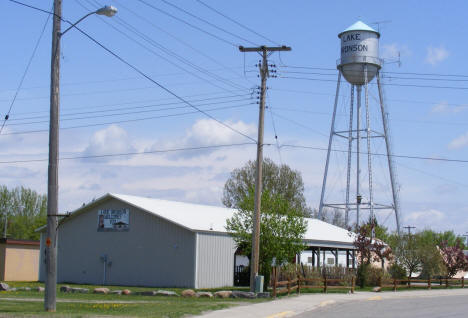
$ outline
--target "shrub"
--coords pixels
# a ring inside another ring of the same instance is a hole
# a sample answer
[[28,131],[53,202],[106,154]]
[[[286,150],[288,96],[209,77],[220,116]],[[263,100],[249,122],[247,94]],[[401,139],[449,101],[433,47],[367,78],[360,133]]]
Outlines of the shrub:
[[394,263],[388,268],[388,272],[392,279],[404,279],[407,277],[407,273],[405,268],[399,264],[398,263]]
[[357,285],[358,285],[362,288],[368,285],[368,278],[370,265],[365,263],[360,265],[359,264],[357,271]]

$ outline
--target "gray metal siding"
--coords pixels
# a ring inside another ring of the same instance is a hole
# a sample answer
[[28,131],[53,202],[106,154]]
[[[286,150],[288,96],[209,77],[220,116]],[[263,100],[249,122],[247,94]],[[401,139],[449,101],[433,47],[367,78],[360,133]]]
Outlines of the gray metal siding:
[[[195,233],[165,220],[115,199],[110,199],[62,224],[59,228],[58,257],[58,282],[102,284],[104,277],[104,264],[101,258],[102,254],[107,256],[112,265],[106,267],[106,285],[123,285],[173,287],[194,287],[195,279],[193,270],[195,257]],[[130,229],[126,232],[97,232],[97,226],[98,218],[97,214],[99,209],[119,209],[130,208]]]
[[228,234],[208,233],[198,233],[197,266],[197,288],[214,288],[228,286],[233,286],[234,266],[234,255],[236,247],[232,238]]

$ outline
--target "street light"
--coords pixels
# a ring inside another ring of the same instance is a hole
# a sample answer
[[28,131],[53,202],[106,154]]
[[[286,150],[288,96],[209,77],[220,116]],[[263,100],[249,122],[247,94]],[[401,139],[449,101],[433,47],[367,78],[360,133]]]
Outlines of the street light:
[[57,264],[56,258],[57,252],[57,246],[56,242],[57,236],[58,216],[58,177],[59,131],[59,103],[60,87],[59,83],[60,77],[60,41],[62,36],[72,28],[89,16],[95,14],[111,17],[117,13],[117,9],[112,6],[106,6],[97,10],[87,14],[73,24],[63,32],[61,32],[62,8],[62,0],[54,0],[54,9],[52,39],[50,105],[49,149],[48,178],[47,226],[47,236],[45,244],[46,260],[46,270],[44,307],[46,311],[52,312],[56,312],[56,292],[57,274],[56,270]]

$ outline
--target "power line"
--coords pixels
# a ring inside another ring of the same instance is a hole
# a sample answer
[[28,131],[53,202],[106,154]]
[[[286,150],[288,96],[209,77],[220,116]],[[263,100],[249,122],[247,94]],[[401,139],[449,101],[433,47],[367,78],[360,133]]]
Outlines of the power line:
[[[468,160],[462,159],[443,158],[431,157],[420,156],[406,155],[402,155],[392,154],[391,157],[410,159],[426,160],[435,161],[447,162],[462,163],[468,163]],[[329,149],[322,147],[318,147],[301,145],[283,144],[279,147],[294,148],[299,148],[306,149],[323,151],[327,151]],[[381,153],[371,153],[369,154],[373,156],[387,156],[387,154]],[[347,153],[349,150],[331,149],[331,151],[336,152],[340,152]],[[361,154],[368,155],[369,153],[365,152],[358,152]],[[357,153],[356,151],[352,151],[352,153]]]
[[176,9],[192,17],[209,25],[214,28],[226,33],[243,41],[251,44],[255,46],[259,45],[255,43],[233,33],[210,22],[202,18],[198,17],[198,16],[187,11],[165,0],[160,0],[163,2],[167,5],[171,6]]
[[[227,85],[238,89],[242,87],[208,71],[196,65],[179,55],[165,47],[123,20],[122,18],[116,17],[117,23],[123,28],[136,35],[141,39],[152,46],[163,52],[167,55],[176,59],[186,65],[205,75],[207,75]],[[133,37],[118,28],[109,22],[101,18],[101,21],[131,41],[137,44],[154,55],[164,60],[168,63],[205,82],[218,88],[230,91],[199,75],[194,72],[188,70],[177,63],[172,61],[168,58],[158,53]],[[82,7],[89,11],[79,0],[76,0]]]
[[131,13],[138,18],[143,21],[147,23],[152,27],[161,32],[167,35],[175,40],[185,46],[214,63],[220,66],[225,70],[231,71],[230,72],[238,77],[240,75],[234,72],[232,67],[228,67],[223,64],[214,58],[206,54],[200,50],[178,37],[169,32],[163,28],[158,26],[152,21],[137,13],[131,9],[122,4],[121,2],[114,0],[120,7],[122,7],[127,11]]
[[263,35],[239,22],[235,20],[224,14],[218,10],[210,6],[204,2],[200,0],[195,0],[204,6],[218,14],[232,22],[241,27],[264,39],[274,44],[278,45],[280,44],[276,42],[272,40],[271,40]]
[[230,41],[220,37],[210,32],[196,26],[190,23],[171,14],[166,11],[159,8],[143,0],[136,0],[138,1],[153,9],[166,15],[195,29],[212,37],[216,38],[216,39],[232,46],[236,47],[238,46],[234,43]]
[[3,122],[0,128],[0,134],[1,134],[5,125],[7,120],[9,119],[10,113],[13,107],[19,92],[21,89],[25,78],[28,72],[32,62],[43,36],[51,15],[49,13],[41,31],[38,39],[35,45],[32,53],[29,59],[18,86],[15,93]]
[[[95,114],[112,112],[116,112],[122,110],[130,110],[152,108],[156,107],[165,106],[184,104],[184,103],[179,101],[175,102],[174,101],[170,102],[157,104],[148,104],[136,106],[134,105],[127,107],[114,108],[102,110],[97,110],[80,112],[68,113],[62,113],[60,118],[78,115],[89,114]],[[218,100],[224,100],[230,98],[241,97],[245,97],[242,99],[215,102],[218,103],[224,103],[243,100],[248,100],[247,96],[251,96],[251,94],[238,94],[234,95],[215,97],[205,98],[203,99],[191,100],[192,103],[199,102]],[[22,121],[26,120],[48,118],[47,114],[42,116],[19,117],[21,118],[10,119],[10,122]],[[99,107],[110,107],[108,106],[98,106],[92,107],[87,107],[93,109]],[[182,107],[175,107],[171,108],[166,108],[167,109],[171,109],[184,108]],[[209,104],[200,104],[197,106],[207,105]],[[121,103],[116,105],[122,105]],[[82,109],[86,107],[76,109]],[[125,103],[128,104],[133,104],[131,103]],[[131,112],[134,113],[139,113],[137,112]],[[188,107],[187,105],[183,107]]]
[[[90,40],[113,56],[120,61],[162,89],[171,95],[182,101],[199,112],[217,122],[225,127],[250,140],[256,142],[256,140],[225,123],[219,120],[213,116],[206,112],[193,105],[189,102],[161,84],[129,62],[110,49],[105,46],[97,40],[77,26],[76,25],[72,26]],[[20,3],[21,4],[34,9],[42,12],[51,13],[42,9]],[[60,17],[61,20],[72,25],[74,24]],[[18,1],[14,0],[9,0],[13,2],[18,3]],[[137,0],[142,2],[142,0]]]
[[[157,109],[147,109],[138,111],[124,112],[112,114],[101,114],[97,115],[95,114],[88,116],[77,117],[65,118],[60,119],[61,122],[75,120],[80,120],[102,118],[107,117],[122,116],[138,114],[147,113],[158,112],[162,111],[179,109],[184,108],[190,108],[187,106],[179,106],[175,107],[169,107]],[[251,100],[248,98],[242,98],[244,99],[231,100],[220,102],[215,102],[200,104],[196,105],[199,107],[201,106],[216,105],[237,102],[241,102]],[[10,124],[7,126],[13,126],[22,125],[20,126],[28,125],[45,123],[49,123],[49,120],[39,120],[35,121],[15,123]]]
[[[389,86],[409,87],[426,88],[447,89],[464,90],[468,90],[468,87],[464,87],[444,86],[420,85],[414,84],[400,84],[390,83],[386,82],[388,83],[384,83],[384,85]],[[336,80],[318,79],[313,78],[297,77],[280,76],[280,78],[292,79],[299,80],[319,81],[326,82],[336,82]],[[377,85],[374,83],[368,83],[368,85]]]
[[[195,110],[195,111],[170,114],[140,118],[106,122],[96,123],[81,125],[65,127],[61,127],[60,130],[65,130],[83,128],[93,127],[106,125],[127,123],[136,122],[154,119],[159,119],[164,118],[175,117],[195,114],[200,112],[199,110]],[[0,136],[11,135],[21,135],[35,133],[40,133],[49,132],[49,129],[38,129],[36,130],[22,131],[5,133]],[[238,108],[253,105],[253,103],[247,103],[249,104],[244,104],[232,106],[228,106],[209,109],[205,111],[212,111],[230,109]],[[235,132],[238,131],[228,125],[223,123],[223,126]],[[247,136],[242,133],[238,133],[245,137],[252,140],[256,142],[253,138]],[[219,120],[212,119],[214,120],[219,123]],[[209,118],[212,118],[211,114]]]
[[[116,153],[112,154],[92,155],[88,155],[67,157],[63,157],[59,158],[60,161],[65,160],[89,159],[100,158],[116,157],[136,155],[154,154],[161,153],[166,153],[184,151],[202,150],[223,148],[241,146],[254,145],[257,143],[251,142],[245,142],[247,143],[227,144],[220,145],[202,146],[191,147],[181,148],[175,148],[169,149],[157,150],[138,152]],[[11,164],[22,163],[43,162],[48,160],[46,157],[41,159],[16,160],[10,161],[0,161],[0,164]]]

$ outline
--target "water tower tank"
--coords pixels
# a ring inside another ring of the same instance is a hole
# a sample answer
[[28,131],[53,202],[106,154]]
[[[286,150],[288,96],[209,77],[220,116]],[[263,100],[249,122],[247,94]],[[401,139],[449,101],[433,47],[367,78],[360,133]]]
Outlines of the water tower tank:
[[338,35],[341,40],[341,57],[338,61],[338,69],[340,69],[343,75],[348,82],[355,85],[363,85],[365,82],[364,66],[367,65],[367,82],[369,83],[375,77],[376,73],[381,67],[381,61],[379,57],[379,40],[380,34],[376,31],[361,21],[358,21]]

